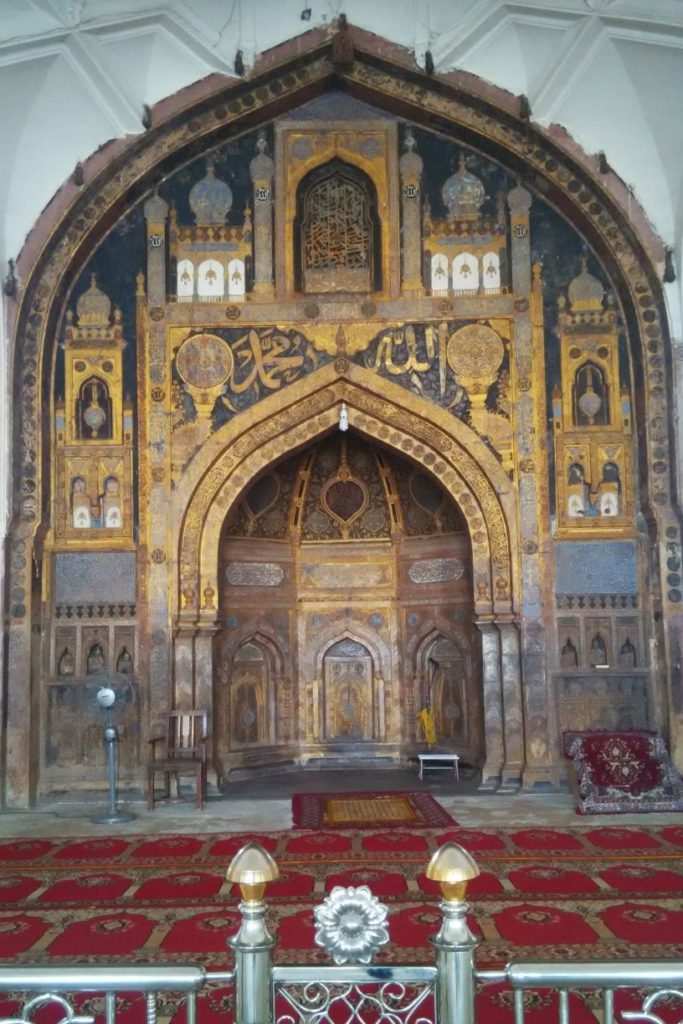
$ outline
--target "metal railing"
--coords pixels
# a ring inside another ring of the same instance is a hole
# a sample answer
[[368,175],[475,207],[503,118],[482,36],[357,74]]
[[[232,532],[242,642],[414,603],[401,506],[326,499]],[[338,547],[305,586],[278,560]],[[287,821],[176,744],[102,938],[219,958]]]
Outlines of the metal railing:
[[[372,964],[374,954],[388,943],[387,910],[367,888],[335,888],[314,911],[316,944],[328,953],[335,965],[275,966],[272,957],[275,942],[266,925],[267,906],[262,897],[267,882],[279,876],[275,861],[260,847],[251,843],[236,855],[226,876],[241,887],[240,928],[229,942],[234,958],[234,970],[209,971],[199,966],[130,966],[126,965],[53,967],[0,965],[0,990],[22,1004],[18,1014],[0,1016],[0,1023],[25,1024],[44,1008],[50,1007],[50,1024],[116,1024],[118,1004],[124,995],[138,992],[145,1024],[177,1014],[163,1003],[173,994],[182,996],[186,1009],[186,1024],[202,1024],[196,999],[214,986],[231,987],[235,1024],[464,1024],[487,1023],[483,1001],[479,1016],[476,1009],[477,991],[485,995],[487,985],[504,985],[511,992],[515,1024],[525,1024],[525,1011],[532,994],[545,991],[555,994],[544,1020],[551,1024],[556,1013],[557,1024],[571,1024],[574,993],[582,993],[600,1024],[663,1024],[683,1020],[683,961],[667,961],[513,962],[501,970],[475,970],[474,955],[479,941],[467,926],[466,883],[479,872],[471,856],[451,842],[434,854],[426,875],[442,885],[441,930],[430,940],[436,952],[434,966]],[[615,1008],[615,993],[630,989],[631,1008]]]
[[[183,994],[186,1008],[186,1024],[197,1024],[197,993],[212,985],[227,985],[234,981],[233,971],[209,972],[199,966],[132,966],[122,965],[104,967],[87,965],[66,967],[12,966],[6,965],[0,966],[0,993],[11,995],[32,995],[23,1004],[19,1016],[0,1016],[2,1024],[20,1024],[33,1019],[33,1014],[45,1008],[51,1008],[50,1020],[55,1024],[94,1024],[96,1017],[95,1013],[83,1013],[73,997],[95,993],[102,1000],[102,1012],[96,1016],[108,1024],[116,1024],[117,1008],[117,997],[125,993],[141,994],[144,999],[146,1024],[156,1024],[160,1000],[163,994],[174,993]],[[55,1017],[60,1010],[63,1016]]]
[[274,1020],[278,1024],[340,1024],[384,1021],[393,1024],[416,1024],[435,1021],[437,974],[435,967],[360,967],[355,965],[331,967],[275,967],[273,972]]
[[[567,962],[513,962],[501,971],[476,971],[477,980],[481,983],[505,983],[512,988],[514,995],[514,1024],[525,1024],[525,993],[547,990],[557,993],[557,1024],[569,1024],[571,1018],[570,995],[582,992],[599,995],[601,1024],[617,1024],[617,1020],[630,1021],[645,1021],[651,1024],[663,1024],[659,1016],[653,1012],[658,1003],[681,1003],[679,1014],[683,1016],[683,963],[679,961],[576,961]],[[632,1010],[623,1009],[616,1014],[614,998],[617,990],[634,990],[642,1002],[640,1008]]]

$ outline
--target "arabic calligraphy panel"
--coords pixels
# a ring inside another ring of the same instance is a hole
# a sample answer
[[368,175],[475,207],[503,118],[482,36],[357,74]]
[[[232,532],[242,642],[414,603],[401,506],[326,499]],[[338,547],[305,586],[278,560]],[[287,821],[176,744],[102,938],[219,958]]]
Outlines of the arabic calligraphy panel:
[[424,584],[447,582],[460,579],[464,575],[465,565],[457,558],[426,559],[414,562],[410,566],[408,570],[409,577],[413,583]]
[[276,563],[264,563],[254,562],[250,563],[232,562],[227,565],[225,572],[226,581],[229,585],[238,587],[267,586],[271,587],[278,586],[284,581],[285,575],[283,567]]

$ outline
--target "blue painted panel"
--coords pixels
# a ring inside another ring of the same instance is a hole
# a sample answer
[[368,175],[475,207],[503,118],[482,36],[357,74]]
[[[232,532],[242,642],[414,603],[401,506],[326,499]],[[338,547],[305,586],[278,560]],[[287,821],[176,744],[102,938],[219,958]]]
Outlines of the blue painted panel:
[[636,544],[631,541],[577,541],[556,543],[556,593],[561,594],[633,594],[638,593]]
[[95,603],[99,602],[118,603],[136,603],[136,557],[134,552],[77,552],[69,553],[63,552],[55,555],[55,604]]

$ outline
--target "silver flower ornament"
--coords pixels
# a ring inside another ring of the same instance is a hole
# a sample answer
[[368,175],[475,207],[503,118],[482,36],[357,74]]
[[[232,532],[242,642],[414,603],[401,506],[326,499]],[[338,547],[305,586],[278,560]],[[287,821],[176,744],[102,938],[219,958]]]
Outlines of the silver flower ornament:
[[387,923],[387,909],[371,892],[367,886],[345,888],[338,885],[314,911],[316,926],[315,942],[329,953],[336,964],[355,962],[366,964],[370,963],[376,951],[389,942]]

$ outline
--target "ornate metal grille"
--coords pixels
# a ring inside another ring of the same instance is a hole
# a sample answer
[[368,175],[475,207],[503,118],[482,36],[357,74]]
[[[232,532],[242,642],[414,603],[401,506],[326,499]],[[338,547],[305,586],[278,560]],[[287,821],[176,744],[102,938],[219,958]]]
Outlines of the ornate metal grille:
[[[275,1024],[300,1024],[304,1021],[314,1024],[431,1024],[436,1018],[436,1001],[435,996],[436,974],[433,968],[377,968],[366,970],[362,968],[283,968],[274,970],[275,1012]],[[299,984],[288,983],[299,974]],[[316,970],[318,977],[313,980]]]
[[313,186],[307,196],[304,232],[304,269],[322,269],[345,268],[351,270],[366,268],[370,262],[370,236],[368,202],[367,197],[360,186],[337,173]]

